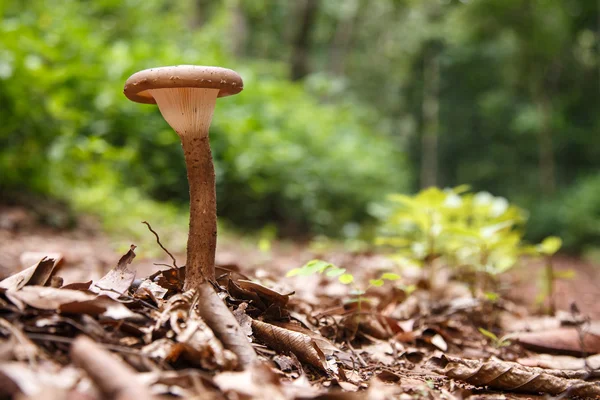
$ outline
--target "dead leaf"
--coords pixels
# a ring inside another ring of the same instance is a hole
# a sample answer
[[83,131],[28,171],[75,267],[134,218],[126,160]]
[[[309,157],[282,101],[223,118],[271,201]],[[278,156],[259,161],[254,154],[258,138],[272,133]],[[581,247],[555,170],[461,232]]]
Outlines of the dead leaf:
[[525,347],[535,351],[544,352],[551,352],[572,355],[581,355],[582,353],[593,354],[600,353],[600,336],[589,332],[584,334],[583,343],[583,349],[578,330],[574,327],[566,327],[562,328],[535,332],[524,332],[511,335],[512,340],[516,341]]
[[89,338],[84,336],[78,336],[71,347],[70,355],[74,363],[84,370],[103,394],[104,398],[117,399],[155,399],[148,387],[140,383],[136,378],[136,371],[121,359],[113,354],[112,354]]
[[4,363],[0,364],[0,394],[13,395],[19,392],[29,396],[33,396],[38,395],[48,388],[69,389],[73,389],[82,378],[82,375],[78,369],[70,366],[63,367],[50,361],[44,361],[35,366],[20,362]]
[[126,265],[130,264],[136,255],[134,251],[136,246],[132,244],[129,251],[120,259],[116,267],[110,271],[102,278],[91,286],[90,290],[96,293],[104,295],[116,299],[123,295],[129,289],[135,278],[136,272],[128,269]]
[[443,357],[434,357],[429,361],[435,366],[434,371],[447,376],[451,378],[464,381],[472,385],[482,387],[486,386],[495,389],[529,393],[546,393],[552,395],[559,395],[566,392],[571,396],[578,396],[584,398],[600,398],[600,386],[593,382],[588,382],[578,379],[569,379],[568,374],[564,377],[564,371],[554,371],[558,376],[550,374],[549,371],[538,368],[525,367],[516,363],[500,361],[491,361],[483,362],[472,360],[465,360],[455,357],[441,356]]
[[546,354],[540,354],[531,357],[523,358],[516,360],[522,365],[530,367],[536,367],[552,369],[569,370],[583,370],[588,367],[593,370],[597,370],[600,369],[600,355],[595,355],[583,358],[568,356],[561,356]]
[[94,294],[86,293],[78,290],[60,289],[50,287],[36,286],[27,286],[19,290],[8,290],[5,294],[9,300],[19,307],[19,304],[25,304],[34,308],[45,310],[55,310],[60,308],[63,304],[93,300],[97,296]]
[[311,365],[321,370],[327,371],[325,354],[311,337],[305,334],[287,329],[271,324],[256,320],[252,320],[252,327],[256,338],[274,349],[285,353],[290,352],[294,354],[301,361]]
[[446,342],[443,337],[439,334],[436,334],[430,339],[430,343],[436,347],[444,352],[448,350],[448,346]]
[[8,342],[11,344],[10,351],[12,358],[18,361],[24,361],[33,362],[37,359],[43,356],[43,352],[28,338],[21,328],[11,323],[5,319],[0,318],[0,328],[4,328],[8,332],[7,336],[11,336]]
[[28,268],[18,273],[8,277],[0,282],[0,288],[8,290],[18,290],[27,285],[37,285],[42,286],[46,284],[50,277],[57,263],[54,259],[44,257],[40,261]]
[[164,298],[168,291],[168,290],[157,284],[145,278],[140,284],[135,294],[137,296],[144,296],[144,292],[147,291],[152,295],[154,301]]
[[93,282],[92,280],[89,281],[80,283],[78,282],[73,283],[62,286],[61,289],[67,289],[85,291],[89,290],[89,288]]
[[245,335],[250,339],[253,333],[252,328],[252,318],[246,314],[246,310],[249,304],[246,303],[241,303],[236,310],[233,311],[233,314]]
[[285,307],[289,300],[289,295],[284,295],[277,292],[258,283],[247,280],[240,280],[235,281],[242,289],[255,292],[262,300],[266,305],[275,304],[281,307]]
[[98,315],[117,320],[124,319],[138,319],[142,317],[138,314],[134,313],[122,304],[106,296],[98,296],[92,293],[75,290],[36,286],[27,286],[18,291],[10,290],[5,293],[6,297],[14,304],[22,308],[24,304],[37,309],[46,310],[57,310],[62,313]]
[[25,251],[20,255],[19,260],[21,266],[33,265],[45,258],[50,259],[55,259],[55,268],[62,262],[63,258],[62,253],[56,252],[41,252]]
[[227,394],[236,393],[236,397],[241,396],[253,399],[274,400],[285,400],[290,398],[283,392],[277,376],[268,366],[263,363],[258,363],[242,372],[225,372],[217,374],[214,378],[214,382],[221,390]]

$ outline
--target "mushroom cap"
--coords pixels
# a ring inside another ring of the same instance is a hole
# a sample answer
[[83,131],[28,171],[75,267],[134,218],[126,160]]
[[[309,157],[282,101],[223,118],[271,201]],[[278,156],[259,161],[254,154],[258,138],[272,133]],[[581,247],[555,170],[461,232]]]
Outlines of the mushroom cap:
[[174,88],[196,88],[219,89],[218,97],[223,97],[239,93],[243,88],[243,81],[239,74],[232,70],[220,67],[185,65],[163,67],[147,69],[135,73],[128,78],[124,87],[124,93],[126,97],[135,102],[150,104],[156,104],[155,100],[150,92],[151,89]]

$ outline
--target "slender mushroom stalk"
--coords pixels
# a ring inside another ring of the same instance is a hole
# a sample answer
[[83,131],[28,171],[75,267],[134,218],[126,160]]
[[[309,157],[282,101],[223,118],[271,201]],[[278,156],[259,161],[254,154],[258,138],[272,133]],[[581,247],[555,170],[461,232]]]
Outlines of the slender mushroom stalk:
[[190,219],[187,248],[186,273],[184,290],[197,289],[201,298],[199,313],[227,348],[236,353],[243,367],[256,360],[256,355],[232,314],[223,302],[218,297],[211,284],[215,279],[214,265],[217,234],[215,175],[209,140],[209,130],[217,98],[239,93],[243,88],[242,78],[235,72],[226,68],[182,65],[144,70],[133,74],[125,83],[124,94],[132,101],[151,104],[157,104],[164,118],[180,137],[185,157],[190,195]]

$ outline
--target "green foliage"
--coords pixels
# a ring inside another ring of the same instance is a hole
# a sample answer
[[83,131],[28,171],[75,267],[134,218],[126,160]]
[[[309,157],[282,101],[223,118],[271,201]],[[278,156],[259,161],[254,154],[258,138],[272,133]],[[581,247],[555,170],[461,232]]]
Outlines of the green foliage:
[[544,202],[532,214],[531,224],[529,229],[531,237],[538,240],[551,230],[561,233],[564,249],[571,252],[579,252],[594,251],[600,241],[600,176],[593,175],[578,180],[572,187],[564,191],[555,199]]
[[562,239],[555,236],[551,236],[544,239],[537,247],[539,253],[547,256],[551,256],[555,254],[562,246]]
[[[58,7],[51,2],[10,0],[0,5],[0,190],[32,190],[64,198],[101,214],[114,216],[120,192],[132,187],[158,200],[186,204],[188,193],[184,162],[177,136],[162,119],[157,107],[130,103],[121,93],[124,81],[132,72],[153,66],[183,64],[221,65],[237,69],[244,78],[246,90],[236,97],[219,100],[211,134],[211,143],[216,165],[219,213],[239,226],[255,228],[270,220],[293,233],[308,230],[336,233],[345,223],[365,221],[367,204],[391,189],[403,188],[405,180],[402,157],[388,139],[377,133],[377,115],[368,107],[360,107],[345,101],[324,104],[304,90],[301,84],[288,82],[279,63],[256,61],[237,63],[230,54],[223,33],[228,28],[225,10],[213,7],[211,23],[190,30],[188,16],[195,14],[195,2],[108,0],[89,2],[65,0]],[[88,197],[99,195],[98,185],[104,197],[91,202]]]
[[392,246],[400,259],[425,264],[437,257],[442,257],[449,266],[456,268],[468,268],[494,275],[506,271],[515,265],[521,252],[522,228],[526,220],[525,212],[501,197],[495,197],[486,192],[468,193],[466,185],[451,189],[428,188],[413,196],[401,195],[391,195],[388,212],[381,227],[381,235],[375,240],[378,245]]
[[[458,272],[467,272],[474,276],[466,278],[474,290],[493,301],[497,300],[497,295],[489,285],[493,280],[493,276],[507,271],[515,266],[522,255],[545,256],[550,264],[550,258],[562,247],[562,240],[554,236],[548,237],[536,246],[526,245],[522,237],[528,216],[523,209],[511,204],[504,197],[495,197],[486,192],[470,193],[467,186],[460,186],[453,189],[428,188],[412,196],[402,195],[391,195],[381,228],[381,236],[376,239],[376,243],[393,249],[401,265],[409,263],[421,265],[427,268],[431,278],[432,261],[441,257],[444,265]],[[544,281],[551,286],[556,277],[549,263]],[[548,289],[544,292],[551,296],[552,290]]]

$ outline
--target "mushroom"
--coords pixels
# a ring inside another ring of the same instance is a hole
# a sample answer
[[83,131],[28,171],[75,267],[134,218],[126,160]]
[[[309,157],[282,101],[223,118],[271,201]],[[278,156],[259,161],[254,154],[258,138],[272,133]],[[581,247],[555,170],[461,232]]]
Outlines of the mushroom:
[[215,182],[215,175],[209,140],[209,130],[217,97],[223,97],[239,93],[243,88],[242,78],[235,72],[226,68],[184,65],[149,69],[135,73],[127,79],[123,92],[130,100],[141,103],[157,104],[164,118],[180,137],[185,157],[190,195],[190,218],[187,251],[185,289],[197,288],[204,280],[215,281],[214,265],[217,233]]
[[143,70],[134,74],[126,80],[124,91],[125,96],[135,102],[151,104],[157,104],[162,115],[180,137],[185,157],[190,195],[190,218],[187,249],[186,272],[184,290],[195,289],[199,294],[198,311],[201,316],[227,348],[235,352],[242,367],[250,365],[256,360],[256,354],[235,318],[214,290],[215,270],[214,266],[217,232],[215,184],[215,175],[209,140],[209,128],[217,98],[237,94],[243,89],[242,79],[237,73],[227,68],[181,65]]

